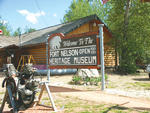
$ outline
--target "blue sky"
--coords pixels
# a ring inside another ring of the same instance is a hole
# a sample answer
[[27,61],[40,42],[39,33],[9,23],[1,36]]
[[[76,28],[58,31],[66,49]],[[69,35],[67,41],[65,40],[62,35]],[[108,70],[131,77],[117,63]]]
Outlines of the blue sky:
[[45,28],[46,27],[56,25],[61,23],[61,21],[59,20],[63,19],[63,17],[66,12],[69,8],[70,4],[71,4],[72,0],[0,0],[0,15],[4,21],[5,22],[10,26],[13,31],[17,29],[19,27],[21,27],[22,31],[24,30],[26,26],[37,29]]

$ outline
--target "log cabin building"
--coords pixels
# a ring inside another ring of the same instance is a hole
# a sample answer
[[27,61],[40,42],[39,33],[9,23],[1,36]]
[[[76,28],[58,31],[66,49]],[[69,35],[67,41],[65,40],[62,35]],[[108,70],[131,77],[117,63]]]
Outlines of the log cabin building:
[[26,34],[23,34],[19,37],[10,37],[0,36],[0,67],[2,67],[4,63],[5,65],[6,63],[6,57],[12,55],[15,57],[12,59],[12,63],[17,67],[19,60],[22,55],[31,55],[33,56],[36,63],[36,65],[46,65],[46,43],[47,37],[54,33],[62,33],[66,36],[70,36],[72,35],[85,33],[92,32],[99,32],[99,29],[98,24],[104,24],[104,30],[103,28],[104,34],[104,56],[105,66],[108,67],[114,67],[116,64],[116,62],[118,59],[115,54],[115,50],[109,45],[111,43],[112,39],[112,35],[107,26],[101,21],[97,15],[92,15],[77,20],[66,23],[61,24],[49,27],[34,31],[34,32]]

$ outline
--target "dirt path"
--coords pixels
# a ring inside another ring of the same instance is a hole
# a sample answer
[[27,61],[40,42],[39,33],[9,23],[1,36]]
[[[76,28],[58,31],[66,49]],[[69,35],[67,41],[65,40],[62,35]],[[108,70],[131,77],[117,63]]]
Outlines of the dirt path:
[[128,97],[116,95],[110,94],[104,93],[106,92],[97,91],[94,91],[90,92],[79,92],[65,93],[61,93],[61,95],[66,96],[74,97],[85,100],[92,101],[98,103],[107,103],[116,104],[120,106],[131,108],[142,110],[150,110],[150,100],[135,98]]

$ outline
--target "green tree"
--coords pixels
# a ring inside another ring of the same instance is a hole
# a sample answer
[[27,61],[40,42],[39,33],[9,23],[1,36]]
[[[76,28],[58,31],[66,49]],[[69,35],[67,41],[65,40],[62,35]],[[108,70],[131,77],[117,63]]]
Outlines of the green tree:
[[25,33],[30,33],[36,31],[36,29],[29,27],[26,26],[25,31]]
[[94,14],[96,14],[105,24],[109,23],[107,22],[108,12],[109,12],[111,8],[111,4],[109,3],[108,3],[104,5],[102,4],[101,0],[73,0],[73,1],[70,6],[68,11],[66,11],[66,13],[63,18],[63,21],[61,22],[67,22],[71,21],[87,16]]
[[19,36],[21,33],[21,28],[19,26],[17,29],[13,34],[13,36]]
[[86,0],[73,0],[73,1],[70,6],[68,11],[66,11],[66,13],[63,18],[62,22],[67,22],[75,20],[83,17],[88,16],[92,14],[94,14],[93,10],[90,3],[92,1]]
[[[21,33],[22,31],[20,27],[19,26],[13,34],[13,36],[20,36],[18,35],[23,34]],[[30,33],[36,31],[36,29],[32,28],[30,28],[26,26],[24,34],[25,33]]]
[[107,26],[108,22],[108,16],[109,12],[111,9],[112,8],[112,4],[108,2],[106,3],[108,4],[103,5],[105,4],[102,4],[101,0],[93,0],[92,3],[91,8],[92,6],[93,13],[97,15]]
[[7,23],[5,23],[3,19],[0,17],[0,28],[3,32],[3,35],[6,36],[10,36],[10,30]]
[[147,59],[146,60],[147,53],[149,53],[150,52],[148,48],[150,48],[149,44],[150,44],[149,38],[150,34],[150,28],[149,30],[150,22],[149,24],[150,19],[150,15],[149,17],[150,11],[150,4],[146,3],[142,3],[138,0],[123,0],[125,1],[119,0],[111,0],[110,2],[112,5],[112,7],[110,11],[109,10],[108,18],[107,23],[108,21],[108,26],[109,26],[113,34],[115,41],[114,46],[119,54],[120,58],[120,61],[119,70],[124,73],[132,73],[136,72],[137,66],[137,62],[144,63]]

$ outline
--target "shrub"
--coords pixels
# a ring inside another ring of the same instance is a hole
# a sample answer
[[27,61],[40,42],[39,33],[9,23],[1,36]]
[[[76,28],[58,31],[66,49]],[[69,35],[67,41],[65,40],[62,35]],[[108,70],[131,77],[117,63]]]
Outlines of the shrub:
[[[89,77],[87,76],[83,78],[83,77],[75,75],[74,77],[73,75],[72,82],[75,84],[84,85],[82,84],[91,85],[98,85],[98,83],[100,83],[102,79],[101,75],[100,77]],[[108,78],[107,74],[106,76],[105,74],[105,80],[109,79]]]
[[79,84],[80,80],[81,82],[81,77],[79,76],[75,76],[77,75],[73,76],[73,79],[72,80],[74,84]]

